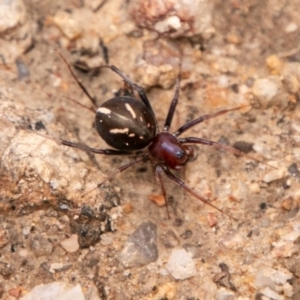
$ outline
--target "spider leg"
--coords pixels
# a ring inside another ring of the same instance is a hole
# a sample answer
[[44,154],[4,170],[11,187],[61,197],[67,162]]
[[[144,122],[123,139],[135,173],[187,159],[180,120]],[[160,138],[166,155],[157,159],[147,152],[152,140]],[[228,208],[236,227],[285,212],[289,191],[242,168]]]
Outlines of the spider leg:
[[79,102],[78,101],[67,96],[63,96],[63,97],[79,106],[88,110],[92,112],[92,113],[96,113],[96,109],[95,108],[91,108]]
[[161,190],[162,194],[164,198],[167,211],[168,219],[170,219],[170,215],[168,205],[167,196],[165,187],[163,177],[163,170],[161,166],[160,165],[156,165],[155,168],[155,173],[157,176],[158,177]]
[[182,126],[175,132],[174,131],[173,135],[178,136],[182,134],[182,133],[205,120],[213,118],[226,113],[237,110],[246,107],[250,105],[243,105],[245,106],[240,106],[235,108],[222,110],[215,113],[204,115],[191,121],[190,121]]
[[58,54],[65,63],[67,66],[72,76],[75,80],[84,93],[91,101],[93,105],[95,110],[96,110],[97,107],[95,98],[91,96],[91,95],[82,83],[77,77],[72,69],[70,65],[62,54],[57,50],[56,50]]
[[172,100],[169,108],[168,113],[163,129],[163,131],[168,132],[171,125],[175,110],[178,103],[178,100],[180,91],[180,87],[181,75],[179,74],[176,81],[176,87],[174,96]]
[[[137,91],[142,101],[152,114],[155,118],[155,115],[152,107],[146,95],[144,88],[143,88],[136,84],[127,76],[119,69],[116,66],[112,65],[108,65],[106,66],[101,66],[101,68],[108,68],[110,69],[121,77],[125,82],[128,85],[133,89]],[[156,121],[156,118],[155,119]]]
[[149,158],[147,154],[142,154],[135,159],[126,164],[125,164],[121,166],[108,176],[107,177],[107,178],[98,184],[97,185],[97,186],[83,195],[84,196],[85,196],[90,193],[96,189],[100,187],[105,183],[112,180],[115,176],[140,162],[144,162],[148,160],[149,160]]
[[237,219],[231,216],[231,215],[220,209],[216,206],[211,203],[206,199],[200,195],[194,190],[188,186],[187,186],[185,182],[171,172],[167,167],[163,166],[163,170],[167,177],[178,185],[180,186],[190,194],[207,205],[215,209],[233,219],[237,221]]
[[196,144],[201,144],[211,146],[218,149],[228,151],[226,152],[230,152],[236,155],[246,157],[250,159],[263,164],[267,166],[272,168],[277,169],[278,168],[269,165],[256,158],[245,153],[233,147],[225,145],[221,143],[201,138],[192,137],[188,137],[186,138],[182,138],[178,139],[180,143],[185,144],[189,143]]
[[128,151],[124,151],[112,149],[105,149],[93,148],[80,143],[77,143],[62,139],[52,139],[55,141],[59,144],[70,147],[76,148],[86,152],[90,152],[98,154],[111,155],[128,155],[133,154],[132,152]]
[[46,139],[51,140],[57,143],[57,144],[66,146],[82,150],[83,151],[90,152],[98,154],[111,155],[131,155],[135,153],[128,151],[124,151],[112,149],[103,149],[93,148],[80,143],[77,143],[62,139],[59,138],[55,138],[38,132],[28,128],[24,126],[18,126],[18,128],[26,131],[40,136]]

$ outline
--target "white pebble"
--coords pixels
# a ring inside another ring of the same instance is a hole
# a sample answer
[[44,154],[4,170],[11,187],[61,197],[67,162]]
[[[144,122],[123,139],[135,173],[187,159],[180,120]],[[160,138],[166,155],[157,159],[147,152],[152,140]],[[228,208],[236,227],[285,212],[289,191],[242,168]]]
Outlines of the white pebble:
[[285,175],[286,177],[286,170],[282,168],[281,169],[273,170],[269,172],[266,174],[265,175],[263,179],[264,182],[269,183],[276,180],[283,178]]
[[61,299],[68,300],[84,300],[85,298],[84,296],[80,285],[72,286],[66,283],[62,282],[51,282],[53,283],[39,285],[33,288],[28,294],[21,298],[21,300],[63,300]]
[[77,234],[74,234],[70,236],[71,237],[60,242],[61,245],[67,252],[72,253],[76,252],[79,249],[78,236]]
[[216,296],[216,300],[234,300],[235,298],[235,293],[224,288],[220,288],[222,289],[219,289]]
[[169,259],[166,266],[167,269],[175,279],[183,280],[192,277],[196,275],[196,269],[195,264],[192,258],[190,253],[183,249],[179,249],[181,250],[173,250]]
[[294,32],[297,31],[298,27],[298,25],[296,23],[292,22],[286,25],[288,26],[285,27],[285,31],[288,33]]
[[261,291],[262,294],[272,299],[277,300],[284,300],[284,297],[280,295],[274,291],[272,290],[268,287],[267,287],[262,290]]
[[253,95],[258,98],[258,99],[263,106],[264,108],[276,103],[273,103],[280,90],[280,82],[270,78],[263,78],[255,81],[252,90]]

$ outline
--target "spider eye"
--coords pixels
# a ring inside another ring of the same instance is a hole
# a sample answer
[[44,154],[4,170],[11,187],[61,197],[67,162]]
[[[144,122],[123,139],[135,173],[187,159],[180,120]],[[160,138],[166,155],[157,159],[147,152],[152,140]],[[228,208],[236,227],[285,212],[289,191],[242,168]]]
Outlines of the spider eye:
[[180,159],[184,156],[184,151],[182,150],[178,151],[177,150],[176,156],[179,160]]

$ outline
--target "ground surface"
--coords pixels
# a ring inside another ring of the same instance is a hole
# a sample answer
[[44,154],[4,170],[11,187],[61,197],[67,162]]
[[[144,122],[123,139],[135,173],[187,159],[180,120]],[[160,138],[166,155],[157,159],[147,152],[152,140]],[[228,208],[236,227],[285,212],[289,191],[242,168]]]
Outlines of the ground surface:
[[[200,38],[187,31],[175,40],[168,34],[158,36],[151,30],[152,18],[147,29],[136,26],[132,11],[139,6],[138,1],[128,4],[123,1],[91,1],[84,4],[73,1],[25,1],[26,17],[22,24],[27,24],[28,35],[23,39],[7,38],[7,31],[1,37],[12,44],[24,41],[30,36],[31,46],[15,62],[5,58],[6,52],[2,50],[3,63],[0,70],[1,199],[0,203],[0,293],[3,299],[14,299],[23,296],[38,285],[62,281],[74,286],[78,283],[87,299],[300,299],[299,260],[300,217],[298,209],[300,199],[298,170],[300,121],[299,96],[300,68],[300,24],[298,1],[215,1],[204,15],[211,17]],[[94,70],[107,60],[121,69],[135,81],[149,89],[147,93],[162,127],[172,97],[180,59],[182,52],[182,76],[180,100],[171,130],[198,116],[226,108],[248,105],[242,109],[207,121],[188,131],[185,136],[196,136],[235,145],[266,164],[208,147],[196,146],[197,158],[178,174],[190,187],[236,219],[231,218],[203,204],[166,179],[171,219],[167,217],[166,209],[148,199],[159,198],[160,189],[153,178],[150,164],[141,164],[128,170],[100,188],[94,189],[106,176],[131,159],[125,156],[107,157],[89,154],[57,144],[53,139],[62,138],[94,147],[106,148],[93,127],[94,114],[65,97],[71,98],[88,106],[92,105],[77,85],[55,49],[59,49],[70,63],[85,66],[86,72],[76,70],[76,74],[100,104],[113,96],[123,85],[122,80],[110,70]],[[133,232],[138,229],[154,238],[149,248],[147,239],[139,245]],[[171,257],[178,249],[189,262],[178,272],[178,259],[172,262]],[[145,244],[147,255],[137,256]],[[127,237],[133,238],[133,249],[128,246]],[[40,136],[24,129],[29,127],[36,130]]]

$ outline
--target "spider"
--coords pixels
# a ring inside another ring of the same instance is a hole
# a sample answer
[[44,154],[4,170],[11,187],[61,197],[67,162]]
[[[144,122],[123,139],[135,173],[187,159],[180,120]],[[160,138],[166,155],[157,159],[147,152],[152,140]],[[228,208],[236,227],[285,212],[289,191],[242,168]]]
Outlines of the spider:
[[[244,106],[221,110],[214,113],[201,116],[184,124],[171,134],[169,131],[179,99],[181,77],[179,74],[176,82],[175,93],[171,102],[162,131],[159,127],[155,114],[143,88],[135,83],[114,65],[103,66],[103,68],[109,68],[123,79],[127,87],[138,93],[141,100],[137,100],[131,92],[130,95],[117,96],[104,102],[100,107],[96,107],[95,100],[76,76],[70,65],[60,53],[59,54],[68,67],[73,77],[82,90],[91,101],[93,105],[93,108],[86,107],[96,114],[95,119],[95,126],[97,131],[100,136],[112,149],[103,149],[93,148],[83,144],[69,141],[64,139],[52,139],[62,145],[79,149],[88,152],[107,155],[136,155],[136,157],[128,163],[121,166],[97,186],[101,186],[104,183],[113,179],[116,175],[141,162],[151,162],[153,167],[154,172],[158,179],[167,210],[168,217],[170,218],[167,201],[167,195],[163,178],[164,174],[172,181],[194,197],[222,213],[234,219],[234,218],[210,202],[191,188],[179,177],[172,172],[172,170],[182,170],[188,162],[194,158],[194,149],[193,144],[199,144],[211,146],[219,149],[227,151],[239,156],[244,156],[259,162],[262,162],[254,158],[235,148],[213,141],[202,138],[194,137],[190,137],[180,138],[179,136],[183,133],[206,120],[240,109]],[[77,101],[70,99],[78,104]]]

